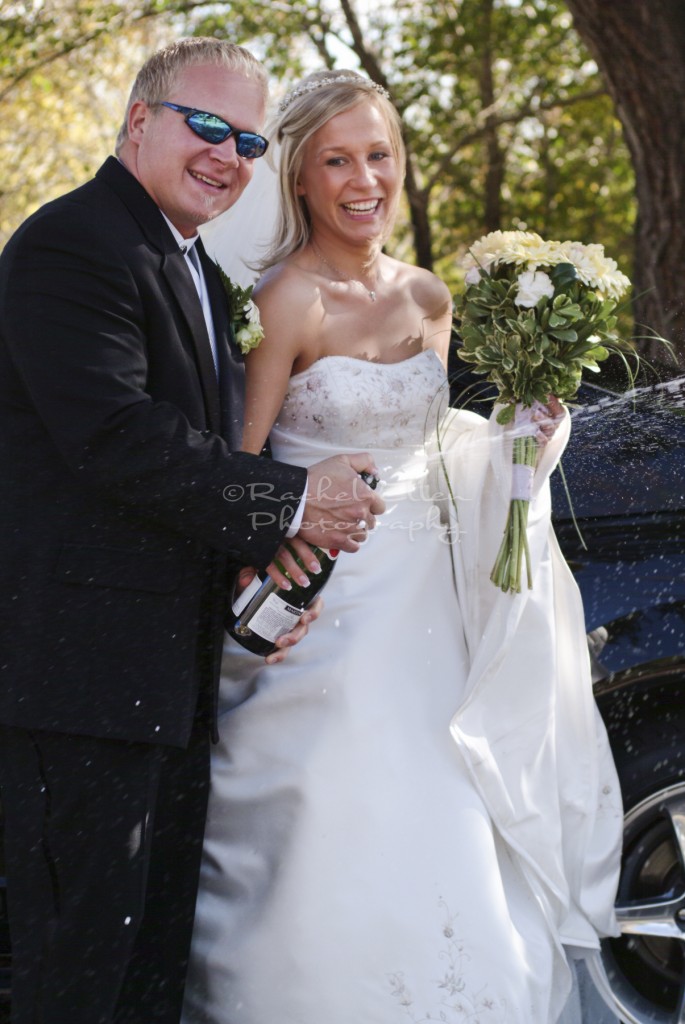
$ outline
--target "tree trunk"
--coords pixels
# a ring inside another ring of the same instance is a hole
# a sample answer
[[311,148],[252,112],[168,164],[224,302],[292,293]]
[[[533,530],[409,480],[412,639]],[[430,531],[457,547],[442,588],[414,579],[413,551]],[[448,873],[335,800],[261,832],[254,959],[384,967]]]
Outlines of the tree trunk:
[[417,265],[431,271],[434,265],[432,249],[433,238],[430,218],[428,208],[428,196],[425,191],[418,186],[411,159],[411,154],[408,149],[406,164],[405,191],[408,200],[414,243],[415,256]]
[[[485,140],[486,161],[484,211],[484,230],[489,232],[501,229],[501,197],[505,167],[504,158],[499,142],[497,117],[491,112],[485,120]],[[480,90],[480,100],[483,110],[494,110],[495,92],[493,69],[492,34],[493,0],[484,0],[481,6],[481,15],[483,46],[481,61]]]
[[[682,0],[622,0],[618,3],[601,0],[567,0],[576,28],[597,61],[616,106],[635,169],[638,207],[634,280],[634,307],[637,336],[652,330],[673,342],[681,369],[685,365],[685,102],[685,5]],[[641,342],[640,349],[651,359],[664,359],[662,346]]]

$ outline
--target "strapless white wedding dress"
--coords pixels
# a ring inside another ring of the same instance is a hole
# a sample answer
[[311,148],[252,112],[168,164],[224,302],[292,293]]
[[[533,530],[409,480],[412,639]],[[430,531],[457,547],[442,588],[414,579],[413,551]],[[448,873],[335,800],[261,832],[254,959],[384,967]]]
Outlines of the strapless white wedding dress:
[[[212,791],[183,1024],[552,1024],[569,994],[569,975],[561,943],[593,947],[598,930],[611,931],[621,813],[615,776],[587,680],[576,667],[571,691],[552,672],[537,686],[538,632],[541,664],[550,656],[548,638],[526,619],[527,596],[500,595],[477,567],[498,546],[503,520],[480,556],[468,543],[468,516],[484,525],[495,512],[479,504],[483,493],[493,491],[497,515],[507,508],[485,452],[499,429],[464,413],[449,423],[445,441],[453,456],[456,500],[466,503],[455,565],[434,498],[426,441],[435,425],[444,372],[435,352],[427,351],[400,363],[380,365],[345,357],[326,357],[293,378],[271,439],[275,458],[306,465],[339,451],[371,450],[381,471],[387,511],[359,554],[341,555],[326,590],[324,614],[282,665],[269,667],[231,642],[226,644],[221,689],[220,743],[213,751]],[[543,467],[540,522],[531,515],[531,531],[541,534],[536,582],[549,622],[551,561]],[[576,663],[584,663],[582,622]]]

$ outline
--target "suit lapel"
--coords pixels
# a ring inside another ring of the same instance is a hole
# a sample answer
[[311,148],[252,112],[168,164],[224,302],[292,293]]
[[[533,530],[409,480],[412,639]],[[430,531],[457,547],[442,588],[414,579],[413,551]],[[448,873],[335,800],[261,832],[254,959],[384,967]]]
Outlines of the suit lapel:
[[194,347],[199,369],[209,427],[215,434],[221,431],[221,416],[218,381],[201,303],[184,256],[174,242],[175,251],[165,253],[162,261],[161,270],[178,302],[180,310],[188,326]]
[[161,271],[177,302],[180,314],[187,326],[195,353],[204,401],[208,426],[215,433],[221,433],[221,414],[218,382],[200,299],[185,260],[158,207],[135,177],[115,158],[109,157],[95,175],[114,190],[127,207],[152,246],[159,251],[161,258]]

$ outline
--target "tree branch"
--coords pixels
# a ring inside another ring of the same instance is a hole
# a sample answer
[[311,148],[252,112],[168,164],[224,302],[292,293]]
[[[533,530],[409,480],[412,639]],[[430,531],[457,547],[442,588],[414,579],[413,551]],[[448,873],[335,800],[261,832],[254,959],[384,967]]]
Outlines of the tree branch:
[[483,109],[480,113],[478,120],[482,122],[479,126],[461,136],[441,158],[435,172],[429,179],[423,190],[427,197],[444,175],[459,151],[484,137],[493,127],[498,128],[506,124],[518,124],[527,117],[534,116],[540,112],[570,106],[576,103],[596,98],[607,93],[604,87],[599,88],[563,98],[552,99],[533,105],[534,95],[517,111],[504,115],[493,114],[493,107]]

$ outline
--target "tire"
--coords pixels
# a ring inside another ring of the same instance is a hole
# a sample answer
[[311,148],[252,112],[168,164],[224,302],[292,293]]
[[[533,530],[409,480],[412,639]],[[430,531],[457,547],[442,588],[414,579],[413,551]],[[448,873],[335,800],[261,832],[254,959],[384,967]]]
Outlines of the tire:
[[627,1024],[685,1024],[685,779],[667,752],[674,749],[674,740],[682,751],[685,734],[683,722],[675,732],[671,721],[668,729],[643,728],[636,746],[625,758],[624,771],[617,757],[625,808],[623,857],[616,907],[621,937],[602,941],[600,953],[588,962],[589,971],[598,990],[611,1009]]

